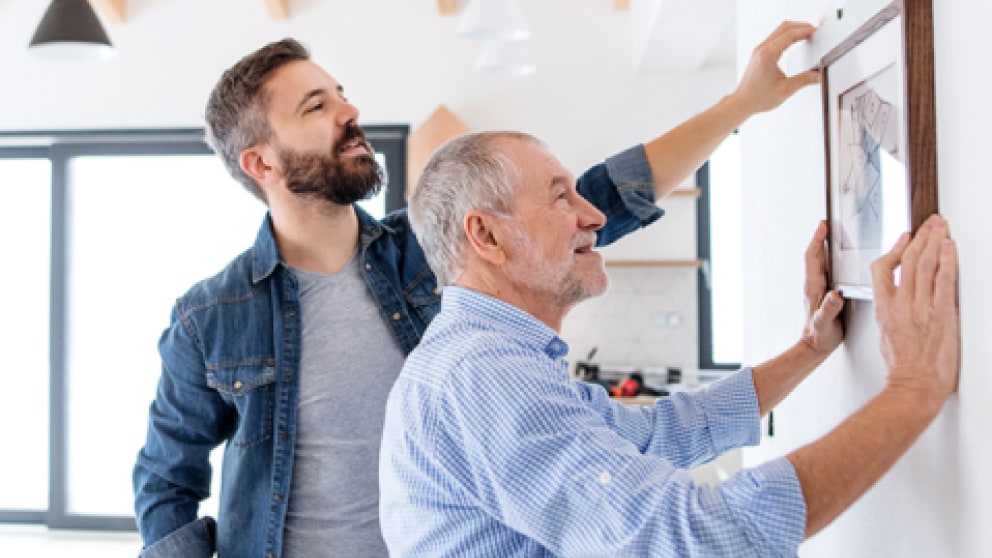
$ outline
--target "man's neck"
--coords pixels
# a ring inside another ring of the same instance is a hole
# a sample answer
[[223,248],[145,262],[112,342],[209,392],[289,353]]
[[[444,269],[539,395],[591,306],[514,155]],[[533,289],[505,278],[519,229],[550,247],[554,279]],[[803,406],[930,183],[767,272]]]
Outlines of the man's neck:
[[569,309],[562,309],[544,293],[535,293],[522,288],[514,283],[490,274],[477,274],[466,270],[458,279],[455,284],[459,286],[473,290],[505,302],[529,314],[543,323],[556,332],[560,334],[562,322]]
[[342,206],[329,203],[298,204],[288,208],[270,207],[276,241],[282,260],[290,266],[307,271],[326,274],[336,274],[351,260],[357,247],[359,234],[358,218],[353,206]]

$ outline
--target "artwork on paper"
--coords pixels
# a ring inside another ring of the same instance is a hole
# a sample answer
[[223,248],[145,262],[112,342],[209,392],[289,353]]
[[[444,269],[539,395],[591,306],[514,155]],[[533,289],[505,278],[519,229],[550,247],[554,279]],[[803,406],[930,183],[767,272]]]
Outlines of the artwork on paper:
[[826,182],[830,283],[848,299],[873,299],[870,263],[887,252],[904,231],[914,231],[937,207],[936,140],[933,63],[932,14],[930,3],[909,3],[893,0],[821,57],[824,128],[826,159]]
[[886,92],[896,90],[889,83],[897,78],[894,65],[890,65],[870,78],[852,87],[839,96],[839,185],[841,232],[841,249],[882,249],[885,191],[892,192],[891,181],[902,182],[904,154],[899,151],[900,125],[899,102],[885,97]]

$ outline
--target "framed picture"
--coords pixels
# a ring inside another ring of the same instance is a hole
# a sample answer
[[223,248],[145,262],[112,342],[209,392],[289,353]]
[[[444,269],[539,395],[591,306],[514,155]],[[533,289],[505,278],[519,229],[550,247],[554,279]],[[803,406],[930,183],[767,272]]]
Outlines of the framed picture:
[[932,23],[932,6],[930,1],[897,1],[887,5],[821,59],[825,143],[829,262],[832,286],[847,298],[872,299],[870,263],[890,249],[903,231],[915,231],[929,215],[937,211],[937,185]]

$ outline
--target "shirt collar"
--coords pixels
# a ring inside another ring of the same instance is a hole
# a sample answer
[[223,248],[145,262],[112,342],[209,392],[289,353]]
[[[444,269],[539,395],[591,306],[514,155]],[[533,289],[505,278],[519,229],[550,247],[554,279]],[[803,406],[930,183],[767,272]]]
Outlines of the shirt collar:
[[[274,235],[270,213],[267,213],[255,240],[252,274],[252,281],[256,284],[270,276],[280,262],[280,257]],[[359,243],[362,252],[384,233],[395,233],[393,229],[377,221],[360,207],[355,205],[360,230]]]
[[568,345],[555,331],[528,313],[506,302],[471,289],[448,285],[442,291],[442,312],[455,312],[470,313],[486,319],[488,323],[505,332],[522,342],[544,352],[552,359],[563,358],[568,352]]

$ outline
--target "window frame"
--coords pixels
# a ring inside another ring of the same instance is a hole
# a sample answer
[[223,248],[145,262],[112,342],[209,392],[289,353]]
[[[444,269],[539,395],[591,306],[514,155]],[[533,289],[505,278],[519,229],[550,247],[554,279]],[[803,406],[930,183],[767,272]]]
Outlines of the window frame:
[[[68,433],[66,409],[69,397],[66,392],[68,380],[65,348],[67,339],[67,221],[68,165],[75,156],[213,155],[202,128],[167,128],[163,129],[140,129],[0,132],[0,159],[48,159],[51,164],[51,211],[49,353],[49,494],[47,511],[0,509],[0,523],[40,524],[59,529],[118,531],[136,531],[135,516],[113,516],[72,513],[68,512]],[[384,154],[389,182],[386,194],[386,213],[405,207],[407,152],[408,125],[362,125],[367,138],[377,151]]]
[[712,245],[710,199],[710,161],[706,161],[696,172],[696,182],[700,193],[697,203],[697,255],[700,265],[697,271],[698,281],[698,333],[699,341],[698,366],[700,370],[737,370],[742,364],[738,362],[714,362],[712,287]]

